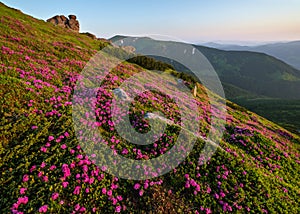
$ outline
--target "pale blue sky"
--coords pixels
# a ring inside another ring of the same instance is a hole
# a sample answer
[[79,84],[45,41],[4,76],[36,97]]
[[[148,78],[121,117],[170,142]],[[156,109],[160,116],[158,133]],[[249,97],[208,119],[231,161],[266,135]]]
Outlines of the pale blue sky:
[[185,0],[126,0],[108,0],[104,1],[98,0],[77,0],[73,1],[53,0],[49,1],[39,0],[4,0],[2,2],[12,7],[23,10],[23,12],[44,20],[58,14],[65,14],[63,15],[76,14],[81,24],[81,32],[89,31],[100,37],[109,38],[116,34],[129,35],[148,35],[154,34],[167,35],[191,42],[200,41],[275,41],[300,40],[300,1],[296,0]]

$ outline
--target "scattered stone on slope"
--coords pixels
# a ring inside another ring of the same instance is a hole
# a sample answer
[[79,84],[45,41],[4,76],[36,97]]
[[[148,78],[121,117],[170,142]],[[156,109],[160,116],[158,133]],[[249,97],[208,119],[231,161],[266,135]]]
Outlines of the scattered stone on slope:
[[[168,124],[169,125],[177,125],[174,122],[159,115],[152,113],[146,113],[146,116],[145,114],[144,119],[153,119],[153,120],[157,119],[162,121]],[[224,151],[224,149],[219,146],[220,145],[216,143],[211,140],[206,138],[207,137],[204,137],[199,134],[198,134],[191,132],[188,130],[180,126],[183,129],[194,136],[194,137],[199,138],[210,145],[211,146],[218,148]]]
[[180,85],[185,83],[184,82],[182,79],[177,79],[177,83]]
[[126,101],[130,101],[131,99],[123,89],[117,88],[113,90],[114,95],[118,97],[118,99],[120,99]]
[[146,119],[158,119],[165,122],[166,123],[170,125],[173,125],[174,123],[174,122],[168,119],[166,119],[166,118],[156,114],[152,113],[145,113],[147,114],[143,117]]

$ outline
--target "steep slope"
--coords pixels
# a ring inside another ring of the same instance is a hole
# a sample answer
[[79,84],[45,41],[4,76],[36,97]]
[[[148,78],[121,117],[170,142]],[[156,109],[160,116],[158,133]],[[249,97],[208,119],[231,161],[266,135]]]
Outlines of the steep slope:
[[[161,177],[143,181],[137,181],[120,179],[105,172],[105,168],[94,165],[81,148],[74,132],[72,117],[72,94],[79,75],[87,61],[105,44],[83,35],[58,28],[0,4],[0,45],[1,49],[0,68],[0,118],[0,168],[1,172],[0,181],[0,213],[112,213],[116,212],[133,213],[216,213],[235,212],[270,213],[274,212],[299,213],[299,138],[271,122],[228,101],[227,125],[223,139],[220,143],[221,148],[212,156],[209,162],[201,164],[203,157],[199,157],[204,142],[199,138],[191,154],[176,169]],[[124,80],[137,73],[144,70],[139,66],[124,62],[118,66],[108,75],[102,90],[97,97],[97,118],[106,143],[117,153],[133,159],[148,159],[167,152],[174,142],[178,133],[176,126],[169,126],[154,146],[138,147],[119,137],[113,126],[109,109],[113,95],[111,89],[117,88]],[[149,127],[147,121],[143,120],[145,112],[159,110],[176,122],[180,120],[176,107],[168,97],[159,93],[147,92],[132,103],[131,116],[137,130],[146,131]],[[201,126],[200,133],[204,135],[208,132],[211,114],[216,110],[210,105],[204,87],[198,84],[198,94],[196,101],[202,116],[196,120]],[[186,81],[185,84],[192,89],[194,83]],[[81,123],[85,123],[89,115],[84,115]],[[88,99],[82,102],[91,103]]]

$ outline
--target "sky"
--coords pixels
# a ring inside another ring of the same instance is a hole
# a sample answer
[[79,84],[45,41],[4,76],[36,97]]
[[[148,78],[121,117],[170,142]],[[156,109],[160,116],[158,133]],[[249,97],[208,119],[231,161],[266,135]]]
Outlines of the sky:
[[37,18],[45,20],[55,15],[64,15],[75,14],[80,22],[81,28],[80,32],[90,32],[102,38],[109,38],[115,35],[145,36],[150,35],[160,35],[178,40],[196,43],[209,42],[234,43],[252,43],[282,41],[300,40],[300,0],[184,0],[107,0],[103,1],[99,0],[77,0],[71,1],[53,0],[49,1],[41,0],[4,0],[2,2],[9,6],[22,10],[25,13]]

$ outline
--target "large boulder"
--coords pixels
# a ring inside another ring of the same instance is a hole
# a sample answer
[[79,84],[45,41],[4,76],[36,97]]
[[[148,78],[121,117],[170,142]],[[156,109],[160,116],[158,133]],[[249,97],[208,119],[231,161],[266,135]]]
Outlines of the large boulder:
[[69,28],[75,31],[78,31],[79,33],[80,28],[79,21],[78,21],[76,16],[74,15],[69,15],[69,19],[68,24]]
[[67,17],[66,17],[63,15],[57,15],[47,20],[47,22],[49,22],[55,25],[56,25],[60,26],[65,27],[67,20],[68,20]]
[[78,21],[76,16],[74,15],[69,15],[69,20],[66,16],[62,15],[57,15],[47,20],[47,22],[54,24],[54,25],[70,29],[74,31],[79,32],[80,28],[79,21]]

